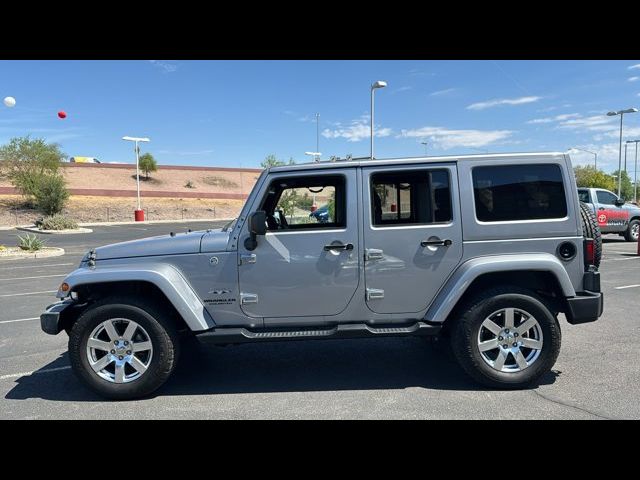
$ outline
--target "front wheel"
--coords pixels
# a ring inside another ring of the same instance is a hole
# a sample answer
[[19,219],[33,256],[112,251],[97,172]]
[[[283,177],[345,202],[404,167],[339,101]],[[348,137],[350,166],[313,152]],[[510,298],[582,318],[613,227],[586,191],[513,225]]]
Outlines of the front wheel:
[[516,389],[527,387],[551,370],[559,354],[561,339],[560,327],[556,318],[536,294],[526,290],[508,287],[503,287],[484,292],[476,296],[463,307],[452,331],[452,349],[459,363],[466,372],[479,383],[493,388]]
[[150,394],[162,385],[169,377],[175,367],[178,354],[179,342],[173,322],[153,306],[131,298],[115,298],[102,301],[85,311],[73,326],[69,336],[69,353],[72,368],[79,378],[89,387],[106,398],[122,400],[142,397]]
[[640,220],[634,218],[629,224],[627,229],[624,234],[625,240],[629,242],[638,242],[640,231]]

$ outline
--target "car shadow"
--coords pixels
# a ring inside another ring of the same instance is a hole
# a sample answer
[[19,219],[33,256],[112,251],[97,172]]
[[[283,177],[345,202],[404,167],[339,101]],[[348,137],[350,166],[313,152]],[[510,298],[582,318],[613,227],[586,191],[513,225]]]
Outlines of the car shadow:
[[[480,391],[487,390],[470,379],[441,347],[437,347],[419,338],[390,338],[384,339],[310,341],[236,345],[226,347],[204,346],[184,353],[176,370],[168,382],[151,396],[213,395],[222,394],[401,389],[415,387],[437,390],[468,391]],[[43,373],[48,370],[69,364],[66,353],[37,372],[17,379],[15,387],[6,394],[5,399],[20,400],[34,398],[59,401],[92,402],[103,401],[101,397],[84,387],[69,369]],[[552,384],[560,372],[554,371],[542,378],[539,384]]]

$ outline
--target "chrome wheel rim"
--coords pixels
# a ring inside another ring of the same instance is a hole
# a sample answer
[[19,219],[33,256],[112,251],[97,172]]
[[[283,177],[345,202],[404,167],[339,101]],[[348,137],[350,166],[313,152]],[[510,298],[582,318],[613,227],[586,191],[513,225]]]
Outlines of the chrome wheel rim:
[[482,323],[477,336],[477,344],[481,357],[485,363],[495,370],[508,373],[516,373],[530,367],[537,361],[541,353],[543,345],[543,339],[542,328],[534,316],[524,310],[516,308],[504,308],[490,314]]
[[637,223],[633,225],[631,231],[631,235],[633,239],[638,240],[639,235],[640,231],[640,224]]
[[91,333],[87,342],[86,355],[90,366],[97,375],[106,380],[113,383],[128,383],[139,379],[147,370],[151,362],[153,354],[153,347],[149,336],[145,329],[137,323],[131,320],[123,318],[113,318],[100,323]]

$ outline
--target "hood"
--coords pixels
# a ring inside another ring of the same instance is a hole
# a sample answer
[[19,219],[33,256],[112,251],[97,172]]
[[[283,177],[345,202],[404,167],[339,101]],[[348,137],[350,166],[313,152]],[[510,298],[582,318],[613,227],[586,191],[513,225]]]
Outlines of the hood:
[[179,233],[172,236],[170,234],[129,241],[117,243],[96,248],[96,260],[136,257],[199,253],[201,238],[208,233],[202,231],[197,232]]

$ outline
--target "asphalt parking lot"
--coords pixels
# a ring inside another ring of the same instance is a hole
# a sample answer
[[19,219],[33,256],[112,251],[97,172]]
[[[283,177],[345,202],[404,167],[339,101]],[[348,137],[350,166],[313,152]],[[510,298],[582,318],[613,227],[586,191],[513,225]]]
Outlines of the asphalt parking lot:
[[[54,292],[65,275],[77,266],[83,253],[93,246],[165,233],[219,226],[221,222],[146,225],[94,226],[94,233],[68,236],[46,236],[48,245],[64,247],[66,255],[52,258],[0,261],[0,419],[17,419],[266,418],[308,419],[376,418],[403,419],[636,419],[640,418],[640,316],[640,257],[635,255],[636,246],[612,235],[605,239],[603,263],[601,267],[605,306],[605,314],[598,322],[573,327],[561,319],[563,346],[554,370],[535,388],[512,392],[487,390],[475,384],[442,351],[416,338],[295,342],[206,348],[196,355],[186,356],[169,382],[150,398],[131,402],[106,402],[81,385],[70,370],[66,349],[67,335],[49,336],[41,331],[38,317],[46,305],[55,301]],[[0,244],[15,245],[16,230],[0,231]]]

